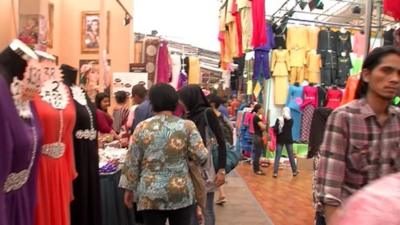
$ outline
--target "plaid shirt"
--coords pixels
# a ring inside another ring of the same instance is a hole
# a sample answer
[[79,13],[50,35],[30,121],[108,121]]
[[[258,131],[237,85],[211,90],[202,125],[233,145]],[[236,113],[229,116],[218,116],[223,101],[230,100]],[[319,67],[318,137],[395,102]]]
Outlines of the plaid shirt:
[[389,118],[383,127],[378,123],[376,115],[365,99],[359,99],[352,102],[339,108],[332,113],[328,120],[325,132],[323,144],[321,146],[321,158],[318,170],[317,187],[319,203],[329,205],[338,206],[348,197],[371,181],[392,173],[400,171],[400,110],[392,106],[389,109]]

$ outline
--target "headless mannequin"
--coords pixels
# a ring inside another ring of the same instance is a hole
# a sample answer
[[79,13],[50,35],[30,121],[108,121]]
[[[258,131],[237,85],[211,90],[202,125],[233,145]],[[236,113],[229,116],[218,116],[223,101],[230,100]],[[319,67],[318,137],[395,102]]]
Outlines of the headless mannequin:
[[309,82],[309,86],[314,87],[315,84],[311,82],[310,84]]
[[295,82],[294,85],[298,87],[299,85],[300,87],[300,83],[299,82]]

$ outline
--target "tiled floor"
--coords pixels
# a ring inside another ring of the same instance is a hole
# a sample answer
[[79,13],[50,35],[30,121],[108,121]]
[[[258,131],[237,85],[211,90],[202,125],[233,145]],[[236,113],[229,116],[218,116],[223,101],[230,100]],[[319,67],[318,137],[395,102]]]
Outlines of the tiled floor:
[[246,183],[248,187],[266,213],[275,225],[313,225],[314,211],[312,205],[312,195],[311,191],[312,183],[312,176],[311,171],[300,171],[300,174],[296,177],[292,177],[292,175],[290,167],[285,167],[279,170],[279,175],[277,179],[272,178],[272,166],[267,168],[262,168],[266,172],[266,176],[258,176],[253,173],[250,164],[241,164],[236,170]]
[[216,220],[216,225],[273,225],[273,224],[256,200],[247,187],[245,183],[242,178],[238,176],[234,173],[231,173],[227,179],[228,183],[225,187],[226,194],[229,201],[223,206],[215,205],[217,219]]

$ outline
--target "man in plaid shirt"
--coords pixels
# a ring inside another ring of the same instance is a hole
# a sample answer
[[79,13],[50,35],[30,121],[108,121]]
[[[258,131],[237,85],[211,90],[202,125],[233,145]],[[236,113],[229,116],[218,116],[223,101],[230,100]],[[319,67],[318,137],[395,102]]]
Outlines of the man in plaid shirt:
[[327,123],[323,142],[320,149],[321,159],[318,167],[317,186],[318,199],[320,209],[324,211],[327,223],[335,211],[348,197],[372,181],[386,175],[400,171],[400,110],[391,105],[391,101],[400,90],[400,50],[393,47],[382,47],[374,50],[369,54],[364,63],[356,95],[357,99],[335,110],[330,116]]

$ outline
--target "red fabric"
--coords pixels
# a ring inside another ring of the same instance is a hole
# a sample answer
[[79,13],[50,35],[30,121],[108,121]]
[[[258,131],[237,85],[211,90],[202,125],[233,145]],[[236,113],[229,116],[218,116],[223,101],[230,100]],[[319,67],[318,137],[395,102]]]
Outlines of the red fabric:
[[276,134],[274,128],[269,128],[269,133],[270,141],[268,147],[269,151],[274,152],[276,149]]
[[237,42],[238,48],[238,57],[242,57],[244,55],[243,51],[242,34],[241,17],[239,11],[238,12],[237,0],[233,0],[232,9],[232,14],[235,18],[235,20],[237,31],[237,38],[238,44]]
[[394,19],[399,21],[400,19],[400,0],[384,0],[384,13],[394,18]]
[[102,111],[98,109],[96,111],[96,118],[99,132],[101,133],[105,133],[106,134],[111,132],[113,128],[112,129],[113,119],[109,115]]
[[256,48],[265,45],[267,42],[266,30],[265,9],[265,0],[252,0],[252,17],[253,25],[252,44],[254,48]]
[[340,106],[340,105],[343,95],[342,91],[338,89],[334,89],[332,88],[327,91],[327,103],[326,107],[333,109],[335,109]]
[[318,89],[317,87],[309,86],[305,86],[303,89],[303,103],[301,106],[301,110],[304,110],[305,107],[309,105],[313,105],[316,108],[318,104]]
[[170,55],[169,57],[168,43],[163,41],[160,45],[159,51],[158,52],[156,80],[156,83],[168,83],[170,82],[172,77],[171,64]]
[[[35,211],[35,225],[70,225],[70,203],[73,198],[72,182],[76,175],[73,147],[73,135],[72,135],[76,120],[75,107],[71,96],[69,102],[62,112],[63,120],[62,138],[61,142],[65,144],[65,152],[60,158],[54,159],[42,154],[39,157],[39,161],[37,181],[37,199]],[[59,111],[46,102],[42,101],[41,97],[37,95],[34,100],[34,104],[38,114],[40,123],[43,131],[43,144],[58,143],[60,128],[60,124]]]

